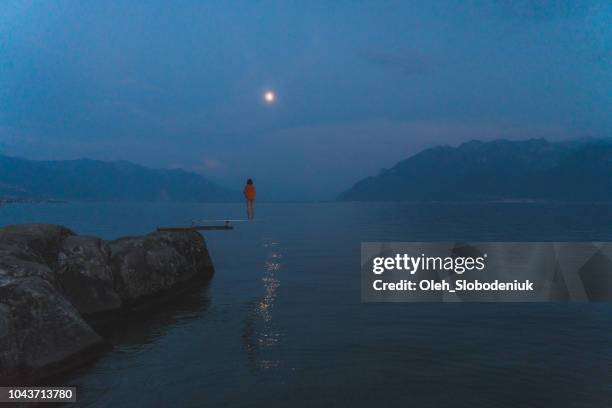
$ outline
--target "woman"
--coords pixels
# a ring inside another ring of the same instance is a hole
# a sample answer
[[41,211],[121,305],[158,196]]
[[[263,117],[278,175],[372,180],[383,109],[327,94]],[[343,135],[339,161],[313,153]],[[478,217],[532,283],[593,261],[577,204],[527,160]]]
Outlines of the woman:
[[252,179],[249,178],[246,183],[246,185],[243,192],[246,200],[247,212],[247,217],[249,220],[254,218],[254,203],[256,196],[256,190],[254,185]]

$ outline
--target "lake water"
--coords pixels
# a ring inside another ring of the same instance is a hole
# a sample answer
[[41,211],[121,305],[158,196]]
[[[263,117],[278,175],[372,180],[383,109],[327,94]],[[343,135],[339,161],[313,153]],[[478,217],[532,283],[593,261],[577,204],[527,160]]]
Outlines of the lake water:
[[[612,205],[512,204],[393,204],[339,203],[288,204],[257,204],[256,222],[237,224],[233,231],[217,231],[204,234],[217,271],[209,285],[199,286],[171,302],[140,313],[131,313],[111,327],[100,328],[116,347],[92,364],[73,373],[62,382],[79,387],[79,405],[94,407],[209,407],[403,406],[420,407],[604,407],[612,405],[612,304],[360,304],[360,242],[365,241],[425,241],[429,240],[518,241],[612,240]],[[91,234],[107,238],[146,233],[161,225],[185,225],[192,219],[244,218],[243,204],[69,204],[12,205],[0,207],[0,223],[43,222],[61,223],[81,234]]]

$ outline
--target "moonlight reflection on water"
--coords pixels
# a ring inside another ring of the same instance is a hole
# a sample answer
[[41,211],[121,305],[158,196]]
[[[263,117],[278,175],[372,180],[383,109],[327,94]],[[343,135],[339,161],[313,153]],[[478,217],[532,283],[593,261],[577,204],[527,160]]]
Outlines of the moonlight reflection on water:
[[280,282],[277,275],[281,270],[282,266],[281,262],[282,256],[280,252],[279,243],[274,241],[266,241],[263,246],[267,251],[267,258],[264,265],[264,270],[261,279],[264,291],[263,297],[259,300],[245,322],[243,337],[248,357],[251,367],[259,369],[270,369],[280,366],[281,361],[277,359],[270,359],[265,357],[279,345],[281,334],[276,328],[273,319],[273,311]]

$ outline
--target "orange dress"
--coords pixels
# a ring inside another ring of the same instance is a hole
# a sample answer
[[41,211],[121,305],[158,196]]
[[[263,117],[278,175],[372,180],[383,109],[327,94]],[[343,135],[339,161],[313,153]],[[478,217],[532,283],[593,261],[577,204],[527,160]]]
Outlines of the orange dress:
[[256,190],[254,185],[252,184],[247,184],[244,189],[244,193],[247,200],[251,201],[255,200],[256,196]]

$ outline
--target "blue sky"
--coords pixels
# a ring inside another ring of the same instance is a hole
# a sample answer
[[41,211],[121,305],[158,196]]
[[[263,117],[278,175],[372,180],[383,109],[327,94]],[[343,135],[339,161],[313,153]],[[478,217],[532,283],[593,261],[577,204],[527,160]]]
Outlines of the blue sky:
[[[127,160],[155,167],[183,167],[239,190],[246,177],[254,177],[262,197],[274,199],[330,198],[359,179],[427,147],[479,139],[544,137],[555,140],[584,136],[609,137],[612,129],[612,4],[608,1],[401,1],[322,1],[280,2],[126,1],[4,1],[0,6],[0,152],[35,159],[65,159],[87,157],[108,160]],[[273,106],[262,102],[262,92],[272,88],[279,98]]]

